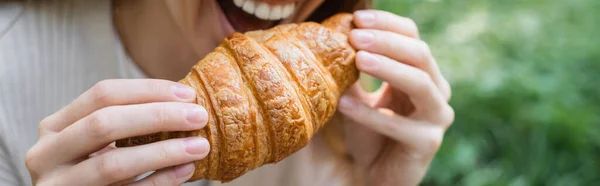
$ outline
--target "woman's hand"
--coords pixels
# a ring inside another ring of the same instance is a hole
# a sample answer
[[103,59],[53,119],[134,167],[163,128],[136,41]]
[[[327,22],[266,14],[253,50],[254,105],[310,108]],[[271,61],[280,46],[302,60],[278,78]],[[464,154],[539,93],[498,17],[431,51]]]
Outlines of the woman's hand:
[[355,61],[360,71],[373,76],[384,81],[383,87],[373,93],[364,92],[356,83],[340,101],[339,110],[345,117],[348,147],[359,168],[363,171],[368,185],[418,185],[425,174],[443,139],[444,133],[454,120],[454,111],[447,103],[450,96],[450,88],[448,83],[444,78],[430,52],[427,44],[420,40],[416,25],[412,20],[398,16],[388,12],[372,10],[365,10],[354,13],[356,29],[351,32],[350,41],[353,46],[359,50]]
[[[26,163],[32,178],[32,182],[36,185],[143,185],[151,184],[164,185],[180,185],[191,177],[195,167],[190,162],[204,158],[209,152],[208,140],[201,138],[173,139],[134,147],[115,148],[113,142],[120,139],[164,131],[185,131],[199,129],[205,126],[208,116],[204,108],[192,103],[195,99],[195,91],[191,88],[175,82],[160,80],[107,80],[98,83],[73,101],[72,103],[40,122],[39,141],[27,152]],[[158,169],[158,171],[143,179],[136,181],[135,176]]]

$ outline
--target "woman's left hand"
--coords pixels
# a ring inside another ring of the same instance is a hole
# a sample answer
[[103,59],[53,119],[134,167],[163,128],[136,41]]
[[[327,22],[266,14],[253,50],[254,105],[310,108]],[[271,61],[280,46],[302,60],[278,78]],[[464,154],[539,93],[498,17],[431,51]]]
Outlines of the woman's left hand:
[[442,75],[434,58],[431,53],[427,44],[420,40],[416,24],[410,19],[398,16],[388,12],[372,10],[355,11],[354,22],[357,28],[350,33],[350,42],[359,51],[356,57],[357,68],[361,71],[385,82],[380,89],[372,93],[368,93],[362,90],[358,84],[354,85],[340,101],[339,110],[345,117],[347,141],[349,150],[359,169],[363,172],[368,185],[418,185],[423,178],[432,160],[439,148],[446,130],[454,120],[454,113],[448,102],[451,92],[448,82]]

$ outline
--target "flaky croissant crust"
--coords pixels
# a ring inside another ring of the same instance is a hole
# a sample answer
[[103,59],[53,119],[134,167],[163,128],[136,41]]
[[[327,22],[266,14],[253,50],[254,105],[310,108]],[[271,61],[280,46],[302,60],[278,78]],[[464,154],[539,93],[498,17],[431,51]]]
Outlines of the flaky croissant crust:
[[207,138],[212,148],[207,158],[195,162],[196,169],[190,181],[201,179],[219,180],[228,182],[248,172],[265,164],[278,162],[307,145],[312,136],[328,121],[335,112],[340,95],[359,77],[354,62],[355,51],[348,43],[347,35],[352,27],[352,14],[336,14],[321,24],[310,22],[277,26],[268,30],[252,31],[244,34],[235,33],[226,38],[217,48],[196,64],[184,79],[179,82],[193,87],[197,92],[196,103],[205,107],[210,116],[207,126],[201,130],[181,132],[165,132],[125,139],[117,141],[117,146],[122,147],[140,145],[166,139],[199,136]]

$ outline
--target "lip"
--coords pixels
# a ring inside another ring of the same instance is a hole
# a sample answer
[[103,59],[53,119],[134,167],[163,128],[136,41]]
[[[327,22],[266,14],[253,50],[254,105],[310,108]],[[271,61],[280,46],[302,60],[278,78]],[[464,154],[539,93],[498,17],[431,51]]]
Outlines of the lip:
[[219,18],[222,24],[221,25],[223,30],[226,35],[230,35],[236,32],[236,31],[231,23],[228,19],[223,10],[220,4],[217,1],[219,0],[214,0],[214,5],[217,10],[218,14],[219,14]]
[[[259,30],[263,30],[271,28],[277,25],[289,23],[294,22],[296,14],[299,9],[306,1],[299,0],[295,1],[296,5],[296,9],[292,13],[291,15],[284,19],[278,20],[267,20],[261,19],[253,15],[248,13],[240,8],[236,4],[235,6],[233,0],[214,0],[217,11],[220,14],[219,19],[223,22],[222,26],[225,34],[231,34],[234,32],[239,32],[243,33],[248,31]],[[275,0],[257,0],[263,2],[270,2]]]

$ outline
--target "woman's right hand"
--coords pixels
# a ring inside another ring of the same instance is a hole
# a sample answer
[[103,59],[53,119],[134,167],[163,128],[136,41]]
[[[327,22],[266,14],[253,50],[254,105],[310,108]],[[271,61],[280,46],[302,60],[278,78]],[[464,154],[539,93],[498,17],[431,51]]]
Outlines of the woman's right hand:
[[[39,138],[36,144],[28,150],[26,157],[26,163],[34,185],[144,185],[148,184],[163,185],[180,185],[191,177],[194,169],[193,161],[206,157],[209,151],[209,145],[206,139],[197,137],[181,139],[172,139],[134,147],[116,148],[113,142],[120,139],[164,131],[186,131],[200,129],[206,125],[208,118],[205,108],[193,103],[196,96],[194,89],[178,83],[164,80],[135,79],[137,80],[109,80],[101,81],[78,97],[70,104],[41,121],[39,129]],[[136,181],[134,177],[155,170],[159,170],[149,176]]]

